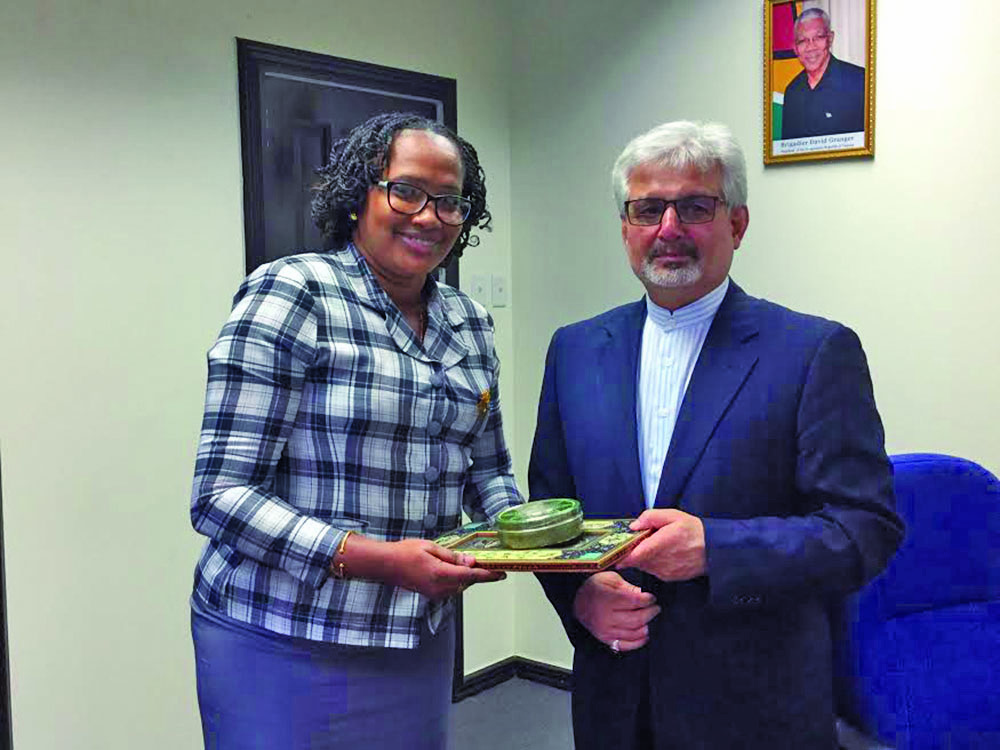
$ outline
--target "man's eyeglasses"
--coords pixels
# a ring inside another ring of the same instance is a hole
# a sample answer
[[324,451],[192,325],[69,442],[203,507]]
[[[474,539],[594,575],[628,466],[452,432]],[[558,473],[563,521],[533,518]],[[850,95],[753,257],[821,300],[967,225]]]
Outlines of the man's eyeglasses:
[[813,37],[799,37],[794,40],[794,46],[804,48],[812,44],[824,46],[829,36],[828,34],[819,34]]
[[686,224],[710,223],[714,218],[717,204],[724,201],[719,197],[711,196],[691,196],[672,200],[657,198],[642,198],[624,202],[625,214],[630,225],[651,226],[660,224],[668,207],[673,205],[679,221]]
[[408,215],[415,215],[421,212],[429,202],[433,202],[436,216],[445,224],[452,226],[461,226],[468,217],[472,208],[471,200],[459,195],[433,195],[418,187],[404,182],[382,180],[375,184],[387,191],[387,197],[390,208],[396,212]]

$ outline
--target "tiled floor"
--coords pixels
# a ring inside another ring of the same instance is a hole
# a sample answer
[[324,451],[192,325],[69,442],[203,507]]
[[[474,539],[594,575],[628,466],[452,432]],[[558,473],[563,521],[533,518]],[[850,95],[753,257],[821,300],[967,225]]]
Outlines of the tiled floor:
[[569,692],[518,678],[514,678],[483,692],[454,704],[452,714],[451,750],[573,750]]

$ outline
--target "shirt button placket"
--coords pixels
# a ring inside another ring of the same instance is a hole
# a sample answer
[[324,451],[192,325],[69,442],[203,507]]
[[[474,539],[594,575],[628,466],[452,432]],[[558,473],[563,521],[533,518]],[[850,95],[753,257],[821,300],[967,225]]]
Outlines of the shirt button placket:
[[444,382],[444,377],[440,370],[440,363],[433,363],[434,370],[429,378],[433,391],[431,399],[430,419],[426,428],[428,436],[433,439],[428,441],[428,464],[424,471],[423,476],[429,486],[427,491],[430,509],[422,519],[422,525],[425,531],[433,536],[439,520],[437,513],[433,510],[437,505],[436,497],[441,487],[435,486],[441,476],[441,464],[443,457],[439,438],[443,430],[443,425],[438,414],[441,407],[440,399]]

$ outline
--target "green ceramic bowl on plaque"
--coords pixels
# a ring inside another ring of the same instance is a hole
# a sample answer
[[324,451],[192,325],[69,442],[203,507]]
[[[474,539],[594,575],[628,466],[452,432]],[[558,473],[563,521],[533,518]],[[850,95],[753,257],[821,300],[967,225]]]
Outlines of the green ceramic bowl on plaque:
[[563,498],[532,501],[503,511],[497,518],[496,526],[501,544],[512,549],[534,549],[565,543],[578,537],[582,530],[583,515],[580,503],[577,499]]

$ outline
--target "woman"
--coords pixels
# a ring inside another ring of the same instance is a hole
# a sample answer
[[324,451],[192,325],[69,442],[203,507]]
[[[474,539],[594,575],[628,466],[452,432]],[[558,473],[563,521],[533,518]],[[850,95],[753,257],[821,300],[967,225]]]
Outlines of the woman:
[[498,580],[503,575],[474,567],[474,560],[428,541],[460,524],[460,504],[473,518],[491,518],[519,499],[501,426],[492,320],[463,293],[434,281],[432,272],[475,241],[471,230],[489,226],[483,173],[474,148],[442,125],[411,114],[374,116],[334,145],[312,208],[331,252],[288,256],[255,270],[240,287],[229,319],[208,356],[208,387],[192,497],[191,522],[208,540],[196,569],[191,611],[205,745],[216,749],[360,747],[444,748],[454,654],[453,596],[474,583]]

